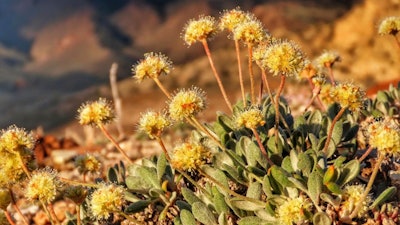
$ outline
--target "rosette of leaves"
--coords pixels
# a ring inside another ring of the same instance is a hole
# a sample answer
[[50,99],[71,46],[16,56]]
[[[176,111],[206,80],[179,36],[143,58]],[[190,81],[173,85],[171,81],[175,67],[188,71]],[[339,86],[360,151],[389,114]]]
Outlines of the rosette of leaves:
[[400,111],[400,81],[396,86],[390,85],[388,90],[381,90],[376,93],[376,98],[372,99],[368,99],[365,109],[362,111],[364,115],[369,116],[371,115],[376,118],[388,116],[389,117],[400,119],[399,117]]

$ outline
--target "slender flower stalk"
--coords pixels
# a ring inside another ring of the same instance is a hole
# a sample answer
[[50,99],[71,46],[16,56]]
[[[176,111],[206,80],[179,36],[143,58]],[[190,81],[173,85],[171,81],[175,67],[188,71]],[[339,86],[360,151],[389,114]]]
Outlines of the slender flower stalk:
[[243,104],[246,109],[247,106],[247,102],[245,94],[244,82],[243,78],[241,62],[240,55],[240,49],[239,42],[238,40],[234,40],[235,46],[236,55],[237,59],[239,75],[239,80],[241,91],[242,98]]
[[274,102],[275,112],[275,141],[276,139],[275,144],[277,145],[279,137],[279,130],[280,116],[280,112],[279,108],[280,104],[280,96],[282,91],[285,84],[286,76],[282,75],[281,76],[281,81],[277,92],[275,98]]
[[201,16],[196,20],[190,20],[184,28],[182,37],[186,43],[189,46],[196,42],[201,42],[209,61],[213,74],[216,79],[217,83],[229,110],[232,112],[232,105],[226,93],[224,86],[218,73],[215,67],[211,54],[208,44],[207,39],[211,38],[217,31],[217,26],[216,22],[214,18],[210,16]]
[[99,124],[98,126],[102,132],[107,138],[107,139],[111,141],[112,143],[121,154],[122,154],[126,161],[130,162],[128,163],[133,163],[133,162],[129,157],[125,151],[126,150],[122,149],[118,142],[116,141],[108,131],[103,124]]
[[203,46],[207,56],[212,70],[216,80],[221,92],[226,104],[231,112],[233,111],[231,102],[230,101],[228,97],[225,89],[221,79],[215,67],[211,54],[208,44],[206,39],[202,39],[201,42]]
[[332,121],[331,125],[330,125],[324,147],[322,151],[325,155],[326,157],[328,153],[328,151],[327,153],[329,146],[331,140],[334,128],[334,127],[337,122],[341,117],[343,115],[347,108],[346,107],[342,107],[344,108],[341,108],[337,115],[336,115]]
[[333,69],[334,64],[341,61],[341,59],[338,53],[333,51],[326,51],[320,55],[316,60],[316,64],[321,68],[326,68],[328,71],[328,73],[332,86],[335,86],[336,84],[334,77],[333,71],[332,67]]
[[24,225],[29,225],[29,224],[27,220],[21,211],[16,202],[13,192],[11,188],[9,188],[9,190],[11,198],[11,203],[12,207],[13,207],[20,217],[21,219],[22,217],[22,223],[23,221]]
[[373,146],[370,146],[358,160],[360,163],[374,150]]
[[12,217],[8,211],[6,210],[5,209],[4,213],[8,222],[11,224],[9,225],[15,225],[14,221],[13,221]]

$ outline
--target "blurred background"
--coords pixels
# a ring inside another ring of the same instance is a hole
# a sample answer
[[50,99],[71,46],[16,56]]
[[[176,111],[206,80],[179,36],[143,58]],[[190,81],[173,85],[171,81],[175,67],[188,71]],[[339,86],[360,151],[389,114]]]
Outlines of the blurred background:
[[[53,130],[75,119],[76,110],[83,101],[109,95],[108,76],[110,66],[114,62],[119,64],[118,74],[120,81],[120,91],[126,106],[131,107],[127,111],[131,127],[137,115],[135,108],[142,111],[148,106],[154,105],[151,100],[156,98],[161,105],[165,100],[152,82],[146,81],[139,85],[131,77],[131,65],[136,63],[147,52],[153,51],[165,53],[174,63],[174,70],[169,78],[162,78],[168,88],[189,87],[193,84],[200,85],[212,94],[214,82],[201,45],[185,46],[180,36],[185,23],[190,19],[202,14],[218,17],[221,10],[238,7],[253,12],[263,23],[272,35],[296,41],[311,60],[326,50],[336,50],[341,56],[342,60],[335,68],[335,73],[339,80],[358,82],[366,89],[373,88],[376,84],[398,81],[400,76],[400,52],[395,43],[393,37],[379,36],[376,31],[380,21],[387,16],[399,16],[400,0],[289,0],[285,1],[237,0],[212,0],[204,1],[180,0],[0,0],[0,127],[4,128],[12,124],[30,129],[42,126],[47,130]],[[225,81],[234,86],[237,82],[232,41],[226,39],[227,33],[221,33],[211,43],[211,48],[215,56],[216,63]]]

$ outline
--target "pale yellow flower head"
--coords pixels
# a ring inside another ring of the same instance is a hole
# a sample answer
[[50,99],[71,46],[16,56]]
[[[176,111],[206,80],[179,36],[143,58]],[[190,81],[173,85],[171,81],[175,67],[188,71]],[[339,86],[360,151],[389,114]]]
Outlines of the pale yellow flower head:
[[75,165],[78,169],[79,173],[84,174],[89,173],[96,174],[94,173],[99,173],[101,168],[101,163],[97,158],[90,154],[86,154],[84,155],[80,155],[75,158]]
[[211,154],[210,149],[203,145],[203,144],[190,141],[175,147],[172,154],[171,159],[171,164],[174,168],[186,171],[192,171],[207,163],[211,158]]
[[196,87],[193,87],[187,90],[182,89],[177,92],[172,98],[169,103],[169,107],[168,109],[169,115],[173,120],[180,121],[186,118],[197,115],[200,112],[206,108],[205,93],[201,89]]
[[18,128],[17,126],[13,125],[2,131],[0,133],[0,152],[4,151],[18,153],[16,152],[20,152],[24,150],[32,150],[35,144],[35,138],[34,138],[32,133],[31,132],[27,132],[22,128]]
[[334,88],[330,83],[326,83],[321,86],[320,94],[319,95],[321,99],[325,104],[329,105],[334,103],[335,101],[331,93],[333,93],[332,92]]
[[336,62],[340,62],[341,59],[339,54],[337,52],[333,51],[324,51],[322,54],[315,59],[316,63],[318,66],[323,68],[324,67],[328,68],[333,66]]
[[49,168],[38,170],[33,172],[31,177],[27,186],[26,192],[25,194],[28,199],[33,200],[38,200],[48,203],[52,202],[55,199],[57,192],[61,185],[60,181],[58,180],[56,172]]
[[382,21],[379,26],[378,31],[379,34],[382,35],[396,35],[400,30],[400,17],[396,17],[392,16],[394,17],[388,17],[383,20]]
[[0,187],[3,188],[7,188],[11,186],[16,183],[20,182],[26,176],[21,164],[20,157],[19,155],[15,153],[3,152],[1,155],[3,158],[8,160],[0,160]]
[[307,211],[311,210],[312,204],[309,199],[306,198],[302,196],[299,196],[299,197],[287,200],[283,204],[278,206],[276,210],[276,216],[278,219],[280,225],[285,225],[300,224],[304,223],[304,222],[309,219],[306,217],[305,211]]
[[113,213],[121,210],[121,208],[124,203],[124,193],[125,189],[123,187],[112,184],[101,184],[97,190],[92,193],[90,200],[90,207],[92,215],[96,220],[107,219]]
[[157,78],[162,75],[166,75],[169,74],[172,68],[172,63],[169,59],[169,58],[164,55],[160,53],[156,53],[150,52],[152,53],[147,53],[143,56],[145,57],[135,65],[132,68],[132,74],[133,72],[135,78],[140,82],[147,77],[154,79]]
[[233,36],[234,40],[239,40],[249,45],[254,45],[260,43],[268,38],[269,36],[267,32],[264,28],[261,22],[255,19],[251,19],[253,20],[246,21],[243,23],[238,24],[233,30]]
[[384,120],[382,121],[377,121],[371,124],[368,128],[369,139],[369,143],[372,147],[377,148],[378,152],[385,155],[392,156],[399,158],[400,156],[400,129],[398,125],[394,121],[390,120]]
[[[343,199],[340,206],[340,210],[339,213],[341,217],[346,217],[350,215],[351,213],[356,207],[362,199],[362,196],[365,190],[365,189],[364,185],[347,185],[349,186],[345,186],[343,193]],[[367,195],[367,197],[363,200],[362,205],[362,206],[359,210],[357,216],[359,218],[363,217],[368,211],[369,206],[372,202],[372,200],[371,196]]]
[[239,25],[243,23],[247,22],[253,19],[253,15],[250,14],[243,11],[238,8],[234,8],[236,9],[228,10],[224,10],[220,17],[219,23],[219,27],[221,30],[225,30],[225,29],[231,32]]
[[78,110],[79,115],[78,116],[79,123],[82,125],[98,125],[105,124],[111,122],[114,118],[114,113],[113,109],[111,105],[107,100],[103,98],[99,98],[99,100],[92,102],[87,102],[82,105]]
[[214,17],[201,15],[197,20],[195,19],[190,20],[186,25],[183,30],[183,32],[182,37],[186,44],[190,46],[191,45],[196,42],[206,40],[214,35],[218,30],[216,21]]
[[139,121],[139,131],[146,133],[151,139],[153,139],[157,137],[160,137],[163,131],[170,125],[170,121],[167,117],[167,116],[161,113],[152,111],[149,111],[141,115],[141,117]]
[[273,75],[281,75],[290,76],[297,75],[303,71],[305,64],[305,57],[303,53],[297,45],[291,42],[278,40],[273,43],[269,45],[265,53],[264,62],[265,64]]
[[259,126],[261,126],[265,124],[264,116],[263,115],[261,111],[257,108],[256,108],[253,107],[246,110],[245,110],[235,117],[235,122],[238,127],[245,127],[251,129],[255,129]]
[[339,103],[342,108],[348,108],[350,111],[357,112],[361,109],[362,109],[364,103],[365,97],[365,92],[359,87],[353,84],[349,83],[340,83],[331,89],[331,95],[334,101],[338,103]]

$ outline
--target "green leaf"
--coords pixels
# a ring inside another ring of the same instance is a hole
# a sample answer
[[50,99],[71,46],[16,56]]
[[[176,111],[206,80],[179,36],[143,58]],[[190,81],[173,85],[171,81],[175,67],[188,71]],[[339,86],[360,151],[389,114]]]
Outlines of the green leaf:
[[393,186],[388,188],[379,195],[372,204],[371,207],[372,208],[374,208],[383,203],[387,200],[391,198],[397,191],[397,188]]
[[183,187],[182,187],[181,191],[184,198],[187,202],[191,205],[196,202],[201,202],[201,199],[196,196],[190,189]]
[[[283,159],[281,166],[283,169],[290,173],[294,173],[296,171],[294,170],[293,170],[292,166],[291,157],[287,156]],[[294,152],[296,151],[291,151],[291,153]]]
[[[202,166],[201,169],[207,174],[213,178],[226,188],[229,189],[228,179],[227,178],[223,171],[214,168],[206,165],[204,166]],[[226,191],[220,187],[217,188],[221,191],[219,192],[226,194]]]
[[143,178],[136,176],[127,176],[125,180],[125,183],[128,189],[131,190],[139,191],[142,190],[142,191],[150,189],[152,186],[152,185],[146,182]]
[[257,162],[260,161],[261,161],[261,157],[263,157],[260,150],[259,146],[249,139],[245,139],[248,140],[246,144],[245,142],[245,147],[246,157],[248,165],[253,166],[257,166]]
[[272,193],[272,189],[268,176],[264,176],[263,181],[262,188],[266,196],[269,197],[273,195]]
[[185,209],[186,210],[191,211],[191,205],[185,201],[179,200],[178,201],[177,199],[176,204],[180,210],[181,211]]
[[272,176],[282,187],[293,186],[289,180],[288,181],[288,177],[290,177],[290,174],[283,170],[282,168],[275,165],[271,167],[270,171]]
[[212,187],[213,201],[214,205],[216,210],[218,214],[224,213],[228,213],[229,212],[229,208],[225,201],[225,198],[223,194],[221,194],[215,186]]
[[298,162],[297,166],[303,173],[303,174],[307,176],[311,171],[313,166],[313,162],[311,158],[308,154],[301,152],[298,156]]
[[139,201],[132,203],[125,209],[125,213],[130,214],[136,213],[141,211],[145,209],[151,202],[151,200],[139,200]]
[[161,181],[162,178],[166,170],[167,164],[167,162],[166,157],[164,153],[161,153],[159,157],[158,156],[157,165],[157,176],[160,181]]
[[186,211],[185,209],[180,212],[180,219],[183,225],[195,225],[197,224],[195,218],[191,212],[187,210]]
[[358,160],[356,159],[354,159],[345,164],[344,167],[340,170],[342,171],[338,180],[336,183],[340,186],[342,187],[343,186],[358,176],[360,171],[360,164]]
[[344,142],[350,141],[351,139],[355,138],[358,132],[359,128],[359,127],[357,124],[353,126],[345,133],[343,141]]
[[327,225],[332,224],[332,220],[330,218],[326,213],[322,212],[316,212],[318,213],[314,214],[313,219],[313,224],[316,225]]
[[207,205],[202,202],[196,202],[192,204],[192,212],[195,218],[200,222],[204,224],[215,225],[217,224],[217,222],[214,215],[212,213],[207,206]]
[[264,225],[268,224],[268,223],[260,218],[253,216],[249,216],[247,217],[242,218],[238,221],[238,225]]
[[237,198],[232,198],[229,200],[231,204],[237,208],[248,211],[254,211],[259,210],[265,208],[265,206],[249,201],[242,200]]
[[301,181],[293,177],[289,177],[289,179],[288,177],[289,181],[293,183],[295,187],[306,193],[308,193],[308,189],[307,188]]
[[339,199],[335,199],[330,195],[326,193],[321,193],[320,198],[324,201],[330,204],[335,207],[339,207],[341,202],[342,201],[338,198]]
[[142,166],[137,169],[138,176],[140,177],[148,183],[152,185],[153,187],[161,189],[161,186],[159,178],[158,180],[157,172],[155,168],[153,168]]
[[339,185],[333,182],[328,182],[326,185],[327,188],[332,192],[336,194],[342,194],[342,191]]
[[262,192],[262,186],[258,181],[250,183],[250,184],[247,190],[246,197],[257,199],[260,199]]
[[314,203],[318,205],[319,201],[319,197],[322,191],[323,184],[322,183],[322,178],[319,173],[315,170],[310,174],[307,184],[308,188],[310,197]]
[[309,139],[311,143],[311,147],[314,151],[318,151],[320,150],[319,147],[319,140],[313,133],[309,133],[308,135],[308,139]]
[[109,182],[114,183],[119,183],[118,180],[118,173],[116,169],[112,167],[110,168],[109,169],[107,174],[107,178]]
[[332,131],[332,136],[331,140],[333,141],[335,146],[336,146],[340,143],[343,132],[343,124],[341,120],[340,120],[336,122],[334,126],[333,133]]

